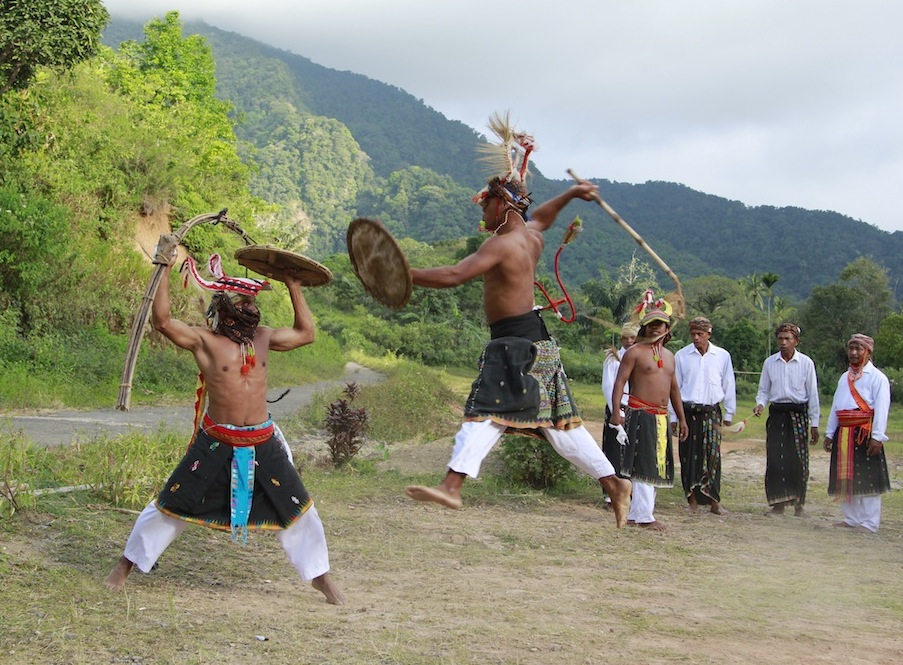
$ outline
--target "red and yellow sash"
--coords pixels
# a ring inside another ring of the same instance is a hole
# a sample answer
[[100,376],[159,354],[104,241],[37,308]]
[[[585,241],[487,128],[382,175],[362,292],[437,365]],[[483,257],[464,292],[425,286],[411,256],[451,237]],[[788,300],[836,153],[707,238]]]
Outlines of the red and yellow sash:
[[[854,382],[848,373],[848,386],[854,400],[859,408],[848,410],[838,410],[836,414],[838,419],[839,430],[836,443],[838,447],[836,471],[837,493],[848,498],[852,497],[854,467],[853,456],[854,447],[866,444],[870,438],[874,411],[856,390]],[[854,439],[854,431],[859,428],[858,434]]]
[[216,424],[205,412],[203,419],[203,430],[217,440],[233,447],[246,447],[260,445],[272,438],[275,426],[271,419],[260,425],[248,427],[237,427],[229,425]]

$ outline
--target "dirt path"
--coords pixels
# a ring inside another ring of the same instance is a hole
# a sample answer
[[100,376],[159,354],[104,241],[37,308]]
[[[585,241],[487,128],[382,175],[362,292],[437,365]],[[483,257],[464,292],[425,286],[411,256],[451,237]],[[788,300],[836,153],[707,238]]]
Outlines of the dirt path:
[[[34,444],[45,445],[70,444],[78,439],[92,438],[103,435],[117,435],[133,430],[155,431],[162,426],[189,434],[193,424],[193,409],[189,406],[169,406],[165,407],[135,407],[128,411],[120,411],[114,408],[89,411],[64,410],[6,416],[0,419],[0,425],[7,420],[12,430],[21,430]],[[270,410],[276,420],[295,412],[308,404],[315,393],[353,381],[363,385],[379,382],[384,378],[381,374],[355,363],[347,363],[343,377],[335,381],[323,381],[290,388],[286,396],[270,405]],[[268,390],[268,399],[274,400],[287,389],[283,387]]]

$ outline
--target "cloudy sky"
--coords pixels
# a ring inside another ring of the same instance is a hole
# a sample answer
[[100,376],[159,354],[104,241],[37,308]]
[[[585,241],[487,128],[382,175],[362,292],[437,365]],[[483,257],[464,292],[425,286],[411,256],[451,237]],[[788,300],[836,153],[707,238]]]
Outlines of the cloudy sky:
[[104,0],[112,15],[143,19],[177,9],[184,20],[196,18],[301,55],[330,68],[352,71],[400,87],[450,118],[484,132],[489,113],[510,109],[520,128],[534,133],[538,146],[534,161],[547,177],[567,178],[567,167],[581,175],[631,183],[659,180],[678,182],[698,190],[755,205],[791,206],[837,211],[889,231],[903,230],[903,208],[895,198],[903,183],[903,2],[892,0],[530,0],[502,4],[479,0]]

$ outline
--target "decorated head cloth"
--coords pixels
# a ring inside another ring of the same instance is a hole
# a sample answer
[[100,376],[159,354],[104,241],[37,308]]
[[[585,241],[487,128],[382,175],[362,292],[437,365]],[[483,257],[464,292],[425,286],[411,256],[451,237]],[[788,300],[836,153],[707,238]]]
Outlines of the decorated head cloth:
[[874,350],[874,339],[868,336],[860,333],[854,333],[848,341],[848,346],[853,343],[857,343],[862,346],[871,354]]
[[623,324],[620,335],[623,337],[636,337],[638,333],[639,327],[638,323],[633,322]]
[[688,325],[691,332],[695,331],[702,332],[712,332],[713,328],[711,321],[704,317],[696,317],[689,322]]
[[795,324],[791,322],[785,322],[780,324],[777,328],[775,332],[776,337],[783,332],[787,332],[794,336],[799,343],[801,335],[801,329]]
[[213,292],[212,300],[206,314],[211,330],[219,334],[223,334],[239,344],[251,344],[260,318],[259,312],[254,307],[252,312],[237,306],[244,302],[253,302],[260,291],[273,288],[268,282],[254,279],[227,276],[223,271],[220,256],[214,253],[209,257],[207,267],[210,274],[214,279],[208,280],[201,276],[193,259],[189,255],[180,269],[185,274],[183,284],[187,287],[189,277],[193,278],[193,282],[203,290]]
[[488,164],[493,174],[487,181],[487,185],[472,198],[475,203],[480,203],[485,199],[492,196],[501,198],[521,213],[525,213],[531,202],[526,185],[530,155],[535,148],[534,138],[530,135],[511,128],[510,115],[507,111],[504,116],[493,114],[489,120],[489,127],[499,140],[498,144],[478,144],[478,150],[484,154],[481,160]]

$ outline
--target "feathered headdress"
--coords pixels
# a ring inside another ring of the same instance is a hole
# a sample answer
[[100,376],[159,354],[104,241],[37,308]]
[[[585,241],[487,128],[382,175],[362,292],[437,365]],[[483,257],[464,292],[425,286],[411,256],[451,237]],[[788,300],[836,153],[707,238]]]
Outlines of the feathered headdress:
[[530,155],[535,148],[535,141],[531,135],[517,131],[511,126],[510,111],[502,116],[496,113],[489,118],[489,128],[499,140],[498,144],[489,143],[477,145],[478,151],[484,154],[481,160],[488,165],[492,175],[488,180],[486,186],[473,197],[474,203],[479,203],[490,195],[502,197],[524,212],[530,203],[529,193],[525,187]]
[[670,324],[671,322],[671,315],[673,310],[671,304],[663,298],[656,299],[652,289],[647,289],[644,293],[640,302],[634,309],[634,317],[637,321],[640,327],[644,326],[653,321],[660,320]]

